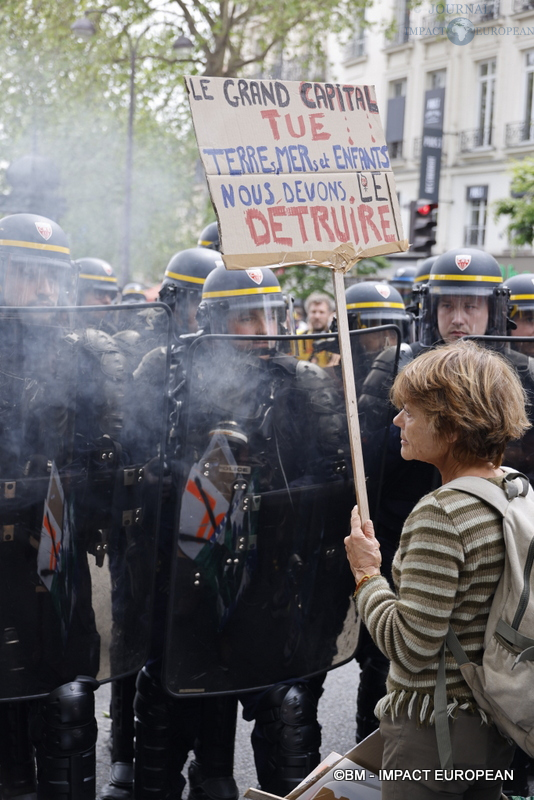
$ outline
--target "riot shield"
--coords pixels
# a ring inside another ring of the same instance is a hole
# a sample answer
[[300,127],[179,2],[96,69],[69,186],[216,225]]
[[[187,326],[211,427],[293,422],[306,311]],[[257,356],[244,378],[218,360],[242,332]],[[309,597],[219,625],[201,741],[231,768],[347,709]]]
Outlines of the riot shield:
[[111,308],[0,309],[0,423],[2,434],[0,438],[0,595],[0,700],[39,697],[82,674],[106,680],[134,672],[144,664],[148,649],[161,483],[163,472],[161,461],[165,437],[170,315],[164,306],[145,306],[141,318],[139,306],[119,306]]
[[[313,352],[313,347],[302,348],[303,337],[200,336],[189,349],[180,454],[175,464],[178,490],[171,599],[165,643],[164,682],[170,694],[242,692],[293,678],[311,676],[340,665],[353,656],[359,631],[351,596],[355,586],[346,558],[344,542],[355,500],[337,336],[325,337],[308,337],[330,347],[331,360],[325,369],[291,353]],[[366,391],[369,411],[360,413],[364,453],[369,462],[368,483],[377,497],[390,413],[388,394],[398,359],[400,331],[392,325],[351,334],[357,386]]]
[[[526,394],[527,400],[527,414],[530,421],[534,426],[534,337],[504,336],[469,336],[464,338],[473,340],[502,354],[516,370]],[[534,428],[527,430],[521,439],[510,443],[505,450],[503,464],[526,474],[534,487]]]

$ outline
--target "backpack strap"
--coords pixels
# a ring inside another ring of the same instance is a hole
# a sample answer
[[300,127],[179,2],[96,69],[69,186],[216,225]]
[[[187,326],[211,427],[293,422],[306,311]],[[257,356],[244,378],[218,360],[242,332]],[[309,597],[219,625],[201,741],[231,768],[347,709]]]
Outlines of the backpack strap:
[[471,476],[461,477],[446,484],[441,488],[456,489],[480,498],[494,508],[504,516],[510,501],[516,497],[527,495],[530,485],[528,478],[523,474],[504,466],[505,477],[504,482],[504,491],[499,486],[484,478]]
[[[441,769],[453,769],[452,748],[447,712],[447,705],[445,659],[446,648],[448,647],[459,665],[469,663],[469,659],[462,647],[455,633],[449,623],[447,636],[442,646],[434,695],[434,710],[436,737]],[[527,496],[530,484],[526,476],[510,468],[504,467],[505,477],[504,490],[500,487],[484,478],[469,476],[456,479],[446,484],[443,488],[453,488],[479,498],[495,509],[504,517],[509,504],[516,496]]]

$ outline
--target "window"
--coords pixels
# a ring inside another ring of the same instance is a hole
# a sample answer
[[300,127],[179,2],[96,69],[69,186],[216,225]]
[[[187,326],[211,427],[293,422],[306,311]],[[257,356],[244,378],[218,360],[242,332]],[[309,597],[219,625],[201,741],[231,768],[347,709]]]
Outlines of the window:
[[407,87],[407,79],[403,78],[390,82],[388,93],[389,96],[387,110],[386,140],[388,145],[390,157],[394,159],[402,158],[403,154],[403,136],[405,109],[405,103]]
[[428,73],[428,89],[445,88],[446,84],[446,69],[439,70]]
[[478,128],[475,142],[475,146],[491,146],[493,135],[493,123],[496,71],[496,59],[493,59],[479,64],[479,92],[478,115]]
[[526,58],[526,84],[525,107],[522,130],[521,133],[521,139],[527,141],[533,138],[533,133],[532,129],[534,106],[534,51],[529,51],[525,54]]
[[484,246],[487,217],[487,202],[488,186],[471,186],[467,188],[467,214],[468,224],[465,229],[464,246]]

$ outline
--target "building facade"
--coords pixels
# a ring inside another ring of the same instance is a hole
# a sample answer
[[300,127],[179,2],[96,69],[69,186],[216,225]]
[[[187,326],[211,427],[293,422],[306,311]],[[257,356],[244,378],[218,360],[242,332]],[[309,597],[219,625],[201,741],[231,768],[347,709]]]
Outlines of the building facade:
[[420,177],[424,107],[429,90],[444,89],[444,109],[437,234],[433,255],[455,247],[476,246],[491,252],[510,271],[534,271],[534,260],[531,247],[512,252],[505,232],[506,220],[495,221],[492,205],[496,200],[510,195],[510,165],[515,160],[534,156],[534,0],[492,0],[486,3],[438,4],[424,1],[414,10],[406,0],[380,0],[367,11],[365,28],[344,47],[332,42],[331,78],[345,83],[374,83],[396,179],[406,236],[410,231],[410,204],[421,199],[419,182]]

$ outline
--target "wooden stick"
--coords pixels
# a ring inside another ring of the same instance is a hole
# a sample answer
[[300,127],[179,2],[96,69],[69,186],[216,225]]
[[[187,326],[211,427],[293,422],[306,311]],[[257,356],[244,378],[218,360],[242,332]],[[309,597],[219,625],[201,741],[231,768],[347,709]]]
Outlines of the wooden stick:
[[357,403],[351,347],[347,313],[343,273],[339,270],[333,269],[333,276],[340,350],[349,436],[356,495],[359,512],[362,523],[369,520],[369,509],[365,477]]

